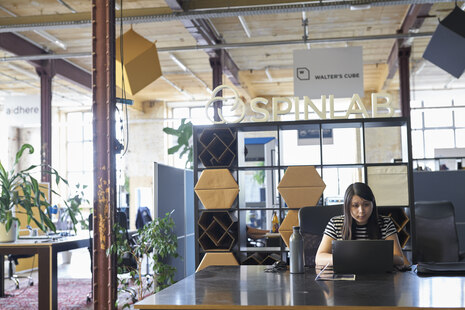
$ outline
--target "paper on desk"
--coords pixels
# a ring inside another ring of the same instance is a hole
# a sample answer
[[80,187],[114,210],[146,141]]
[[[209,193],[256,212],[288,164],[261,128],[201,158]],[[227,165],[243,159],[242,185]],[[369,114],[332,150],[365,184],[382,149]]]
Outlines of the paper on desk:
[[328,272],[324,272],[316,277],[315,280],[320,281],[337,281],[342,280],[349,281],[353,281],[356,279],[356,275],[354,274],[335,274],[331,271],[326,271]]

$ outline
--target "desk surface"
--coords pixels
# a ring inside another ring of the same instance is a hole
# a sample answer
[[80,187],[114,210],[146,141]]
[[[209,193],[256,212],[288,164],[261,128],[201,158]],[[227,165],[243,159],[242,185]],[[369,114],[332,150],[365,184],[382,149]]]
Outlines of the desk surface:
[[74,236],[56,237],[51,237],[47,239],[41,238],[34,239],[34,238],[23,239],[19,238],[14,242],[4,243],[0,243],[0,248],[5,247],[9,248],[14,247],[34,246],[35,247],[48,247],[52,245],[58,245],[73,242],[89,241],[89,236],[83,234],[81,235]]
[[465,277],[419,277],[413,272],[399,272],[377,275],[357,275],[356,281],[315,281],[315,269],[309,269],[303,274],[290,274],[289,271],[277,273],[270,273],[264,272],[264,266],[210,266],[143,300],[135,304],[135,309],[236,309],[244,307],[251,309],[287,309],[295,307],[297,309],[315,309],[324,306],[339,306],[344,309],[365,309],[398,307],[402,309],[423,308],[465,308]]
[[64,237],[53,240],[42,240],[20,239],[11,243],[0,243],[0,297],[5,297],[4,290],[4,255],[11,254],[38,254],[39,280],[39,286],[38,290],[39,300],[39,310],[53,310],[58,309],[57,298],[57,253],[63,251],[89,246],[89,237],[84,235],[70,237]]

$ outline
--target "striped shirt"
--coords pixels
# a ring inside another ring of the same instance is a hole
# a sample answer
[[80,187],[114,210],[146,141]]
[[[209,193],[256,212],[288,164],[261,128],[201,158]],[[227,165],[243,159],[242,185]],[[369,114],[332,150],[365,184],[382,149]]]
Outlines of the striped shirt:
[[[336,240],[342,240],[342,230],[344,219],[344,215],[339,215],[331,218],[326,227],[324,234]],[[391,218],[387,216],[378,216],[378,224],[380,228],[381,232],[381,238],[385,239],[389,236],[397,233],[396,229],[393,222]],[[352,233],[354,237],[353,239],[368,239],[367,225],[356,225],[356,231]]]

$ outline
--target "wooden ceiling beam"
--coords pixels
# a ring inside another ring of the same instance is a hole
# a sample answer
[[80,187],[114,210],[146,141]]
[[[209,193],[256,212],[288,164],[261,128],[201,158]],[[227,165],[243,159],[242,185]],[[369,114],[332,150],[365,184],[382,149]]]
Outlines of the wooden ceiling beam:
[[[83,87],[91,90],[91,74],[84,70],[62,59],[57,59],[53,60],[29,60],[28,62],[36,68],[42,68],[50,61],[54,62],[55,71],[57,75]],[[2,49],[18,56],[25,56],[32,55],[47,54],[47,52],[41,48],[27,41],[13,33],[0,33],[0,49]]]
[[[397,32],[401,34],[406,34],[410,32],[414,32],[418,30],[422,25],[426,17],[429,17],[429,12],[433,4],[412,4],[409,8],[400,28]],[[398,67],[398,51],[399,47],[411,46],[413,39],[397,39],[393,45],[390,52],[387,62],[389,69],[387,79],[392,79],[397,71]]]
[[[184,26],[196,41],[198,45],[215,45],[224,42],[206,19],[198,18],[200,19],[184,20],[180,20]],[[203,50],[208,54],[210,58],[221,57],[222,71],[235,86],[240,86],[239,77],[239,69],[227,50],[214,48]],[[168,0],[167,3],[173,11],[179,11],[183,10],[183,3],[177,0]]]

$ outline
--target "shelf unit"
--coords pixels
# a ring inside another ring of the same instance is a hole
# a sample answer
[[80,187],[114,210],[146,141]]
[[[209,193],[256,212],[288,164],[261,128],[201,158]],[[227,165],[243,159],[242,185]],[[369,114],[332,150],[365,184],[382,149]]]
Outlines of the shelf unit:
[[[276,188],[288,167],[295,166],[314,166],[325,183],[326,187],[317,205],[327,205],[334,201],[339,201],[348,185],[356,181],[367,182],[375,193],[380,214],[391,215],[398,231],[401,244],[405,246],[409,240],[409,225],[408,210],[413,204],[413,190],[410,124],[408,117],[384,118],[292,121],[273,122],[226,124],[193,127],[194,152],[194,183],[196,184],[202,172],[207,169],[227,169],[239,186],[239,193],[229,209],[206,210],[196,194],[194,200],[197,246],[196,244],[196,266],[207,252],[232,252],[240,264],[267,264],[274,259],[287,260],[288,249],[282,239],[269,245],[270,240],[265,237],[258,241],[263,246],[254,246],[256,240],[247,237],[247,225],[261,229],[271,229],[272,212],[276,211],[281,224],[289,209]],[[226,247],[216,247],[211,245],[220,243],[220,238],[226,238],[232,242]],[[219,223],[214,217],[233,219],[231,223]],[[263,185],[259,185],[257,174],[262,174]],[[260,187],[265,187],[264,194],[259,192]],[[218,231],[218,235],[212,235],[210,231]]]

